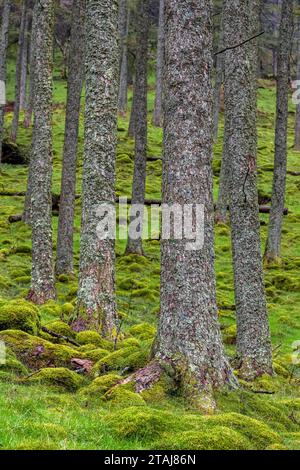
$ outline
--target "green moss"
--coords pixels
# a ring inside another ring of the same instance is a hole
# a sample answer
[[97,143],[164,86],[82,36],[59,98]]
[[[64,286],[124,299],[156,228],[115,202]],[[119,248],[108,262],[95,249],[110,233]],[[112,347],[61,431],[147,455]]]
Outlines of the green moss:
[[166,435],[163,440],[159,441],[155,444],[155,449],[165,450],[187,450],[185,449],[194,450],[249,450],[251,447],[249,440],[239,433],[238,432],[223,426],[217,426],[212,429],[214,430],[194,431],[185,431],[181,433],[171,434]]
[[41,314],[42,318],[46,317],[55,317],[60,318],[62,313],[61,306],[56,303],[57,302],[52,301],[48,301],[48,302],[41,306],[40,309]]
[[32,304],[24,300],[13,300],[6,302],[0,306],[0,330],[15,329],[19,329],[26,332],[36,334],[38,330],[40,317],[39,316],[39,310]]
[[24,375],[28,373],[27,368],[18,360],[17,359],[14,353],[8,348],[6,348],[5,353],[5,361],[1,362],[0,363],[0,371],[3,372],[7,372],[11,374],[22,375]]
[[111,389],[114,386],[121,380],[121,376],[114,374],[106,374],[93,380],[89,385],[80,390],[80,395],[84,397],[103,397],[107,391]]
[[110,405],[123,408],[137,406],[146,406],[146,403],[142,397],[138,394],[131,391],[120,385],[107,392],[104,398],[109,401]]
[[113,352],[101,359],[94,365],[93,371],[96,375],[100,375],[108,371],[115,370],[122,372],[125,371],[129,372],[138,369],[142,367],[147,363],[149,352],[145,349],[138,349],[133,346],[120,349]]
[[57,320],[46,324],[46,327],[50,330],[58,334],[60,334],[69,338],[74,339],[76,335],[76,334],[67,323],[64,322],[59,320]]
[[127,338],[122,341],[119,341],[117,344],[117,349],[120,349],[130,347],[132,346],[137,347],[141,347],[141,344],[139,340],[135,338]]
[[68,283],[69,281],[69,277],[65,274],[60,274],[58,277],[58,281],[62,283]]
[[100,348],[107,350],[112,350],[113,348],[113,343],[101,337],[100,334],[95,331],[89,330],[85,330],[87,331],[82,331],[76,334],[76,341],[81,345],[92,344]]
[[276,443],[272,444],[265,449],[269,451],[274,451],[278,450],[279,451],[288,450],[288,448],[282,444],[281,444]]
[[236,343],[237,329],[236,325],[231,325],[225,329],[223,333],[224,341],[225,344],[232,345]]
[[42,451],[51,450],[56,450],[59,448],[56,444],[52,442],[48,442],[43,439],[40,440],[36,439],[26,439],[16,446],[14,450],[44,450]]
[[54,423],[40,423],[32,422],[31,424],[30,422],[30,427],[33,434],[37,434],[40,439],[44,437],[57,440],[58,439],[63,439],[67,438],[68,433],[66,429],[62,426]]
[[[86,358],[96,362],[102,359],[108,355],[110,354],[110,352],[104,349],[100,348],[95,348],[97,349],[90,349],[86,351],[85,356]],[[93,346],[94,348],[94,345]]]
[[123,438],[153,439],[169,429],[170,423],[173,419],[171,414],[169,413],[158,410],[153,410],[147,407],[129,407],[114,413],[111,413],[107,418],[107,423],[112,430],[118,437]]
[[26,382],[39,382],[43,383],[57,387],[62,388],[69,391],[75,391],[81,387],[85,384],[85,379],[77,373],[66,368],[44,368],[37,373],[26,379]]
[[129,329],[129,333],[133,336],[138,338],[143,337],[143,339],[147,338],[151,339],[155,337],[156,332],[155,328],[151,325],[147,323],[143,323],[134,326]]
[[28,367],[35,370],[45,367],[51,366],[58,367],[71,367],[71,358],[84,358],[84,354],[65,345],[51,343],[51,342],[36,336],[33,336],[18,330],[6,330],[0,332],[0,340],[4,341],[7,346],[9,346],[19,360]]

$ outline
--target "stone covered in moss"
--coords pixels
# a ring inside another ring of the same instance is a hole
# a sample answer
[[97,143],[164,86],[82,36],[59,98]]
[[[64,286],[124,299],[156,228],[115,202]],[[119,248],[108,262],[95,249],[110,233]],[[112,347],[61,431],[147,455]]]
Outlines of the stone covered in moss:
[[140,406],[146,406],[146,403],[140,395],[134,392],[129,390],[122,386],[118,386],[107,392],[104,398],[113,406],[123,408],[127,407]]
[[84,378],[75,372],[70,370],[66,368],[46,368],[42,369],[37,373],[26,379],[26,382],[39,382],[58,387],[62,388],[69,391],[75,391],[81,387],[85,384]]
[[151,339],[155,337],[156,332],[155,328],[151,325],[147,323],[142,323],[144,324],[139,324],[134,326],[129,329],[129,332],[131,335],[140,339]]
[[97,349],[90,349],[86,350],[85,355],[86,359],[90,359],[91,361],[96,362],[102,359],[110,354],[110,352],[104,349],[100,348],[95,348]]
[[31,303],[26,301],[22,299],[16,300],[8,301],[1,303],[0,308],[0,330],[15,329],[21,330],[29,333],[36,334],[38,330],[40,321],[39,312],[38,308]]
[[71,367],[72,363],[71,362],[72,358],[84,358],[80,352],[62,344],[54,344],[46,340],[39,337],[30,335],[24,332],[17,330],[6,330],[0,332],[0,338],[15,354],[18,359],[29,368],[36,370],[41,368],[50,366],[59,367]]
[[95,331],[91,330],[87,330],[77,333],[76,337],[76,341],[81,345],[92,344],[100,348],[111,351],[113,348],[113,343],[101,337],[100,334]]
[[155,449],[164,450],[187,450],[185,449],[194,450],[248,450],[252,448],[248,439],[238,432],[229,428],[221,426],[215,426],[213,430],[193,431],[185,431],[181,433],[171,434],[166,435],[162,440],[155,443]]
[[142,367],[147,363],[149,354],[147,350],[138,348],[131,346],[114,351],[98,361],[94,366],[93,371],[96,375],[100,375],[108,371],[114,370],[122,372],[125,371],[132,371]]
[[59,320],[57,320],[46,324],[46,327],[50,330],[56,333],[67,337],[71,339],[75,339],[76,334],[67,323],[64,322]]
[[121,380],[121,376],[114,374],[106,374],[93,380],[89,385],[83,388],[80,392],[81,395],[85,397],[103,397],[107,391],[111,389],[114,386]]

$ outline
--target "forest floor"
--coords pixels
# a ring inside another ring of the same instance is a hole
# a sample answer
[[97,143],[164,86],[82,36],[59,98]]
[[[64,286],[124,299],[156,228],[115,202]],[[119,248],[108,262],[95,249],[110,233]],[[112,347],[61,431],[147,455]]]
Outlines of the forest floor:
[[[159,240],[144,241],[146,257],[124,256],[125,241],[117,241],[117,297],[122,326],[117,348],[94,333],[74,335],[65,323],[72,314],[76,297],[76,278],[61,276],[57,279],[58,300],[39,308],[38,314],[42,325],[75,339],[79,346],[63,342],[35,329],[36,309],[26,305],[32,324],[22,320],[20,326],[26,333],[17,329],[13,320],[5,320],[18,314],[30,285],[31,248],[30,229],[21,222],[10,224],[7,219],[11,215],[21,213],[24,202],[23,196],[1,196],[0,225],[0,330],[0,338],[8,347],[6,364],[0,364],[0,449],[286,449],[300,449],[300,366],[292,362],[293,344],[300,339],[300,222],[299,177],[289,174],[287,178],[287,193],[286,204],[290,213],[284,218],[282,256],[282,265],[265,268],[265,278],[274,352],[275,377],[262,377],[253,383],[242,382],[239,390],[221,392],[216,395],[217,413],[206,416],[193,409],[189,409],[168,383],[159,383],[153,391],[137,395],[129,387],[119,386],[108,392],[118,379],[146,363],[154,336],[159,308],[159,283],[160,265]],[[220,323],[228,355],[234,357],[236,335],[230,233],[229,226],[219,225],[215,229],[217,291]],[[258,115],[258,180],[260,200],[267,204],[271,195],[274,148],[275,83],[262,80],[259,84]],[[59,195],[64,131],[64,109],[66,85],[55,71],[53,132],[54,158],[53,192]],[[128,117],[119,119],[117,159],[117,195],[130,196],[135,142],[127,137]],[[3,164],[0,177],[0,192],[22,192],[26,190],[27,166]],[[162,130],[151,126],[154,92],[150,82],[149,97],[149,133],[148,156],[161,156]],[[147,163],[147,198],[160,199],[161,165],[160,160]],[[290,106],[288,171],[299,171],[299,153],[293,151],[294,107]],[[219,138],[214,150],[214,192],[217,196],[221,157],[223,126],[221,121]],[[70,371],[73,358],[92,360],[95,364],[89,377]],[[79,256],[80,204],[80,199],[76,201],[75,266],[77,273]],[[20,124],[18,144],[26,155],[30,143],[31,131]],[[81,193],[83,122],[83,112],[81,118],[77,192]],[[261,214],[262,249],[265,244],[268,216]],[[13,98],[13,67],[10,63],[8,82],[8,99]],[[55,365],[57,369],[41,371],[33,375],[32,369]],[[58,217],[53,215],[55,253]],[[5,123],[8,131],[11,116],[9,112]]]

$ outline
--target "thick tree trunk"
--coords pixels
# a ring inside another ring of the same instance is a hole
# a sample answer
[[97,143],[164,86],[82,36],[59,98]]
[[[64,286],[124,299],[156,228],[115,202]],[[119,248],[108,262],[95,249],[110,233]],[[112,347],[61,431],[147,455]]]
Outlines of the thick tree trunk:
[[29,66],[29,88],[28,95],[26,101],[25,107],[24,126],[26,128],[30,127],[32,117],[32,113],[34,96],[34,86],[35,64],[35,48],[36,50],[35,41],[36,30],[35,23],[35,5],[32,14],[32,20],[31,29],[29,55],[30,53]]
[[119,0],[119,30],[121,59],[120,62],[120,81],[119,85],[118,106],[118,110],[121,115],[125,115],[127,110],[127,101],[128,79],[128,51],[127,40],[129,25],[129,10],[127,4],[127,0]]
[[[214,140],[216,141],[218,137],[219,117],[220,112],[221,94],[223,80],[224,60],[224,54],[217,54],[216,65],[215,82],[214,91],[214,119],[213,123],[214,129]],[[219,51],[223,49],[223,13],[221,14],[220,29],[218,47]]]
[[[295,134],[294,147],[296,151],[300,151],[300,104],[297,104],[296,108],[295,125]],[[300,22],[299,20],[298,29],[298,35],[299,35],[297,47],[297,75],[296,80],[300,80]]]
[[143,207],[145,198],[147,151],[147,75],[148,53],[149,15],[149,9],[148,0],[140,0],[139,5],[138,27],[136,67],[135,96],[135,104],[136,108],[135,121],[135,152],[134,171],[132,187],[132,204],[136,204],[140,205],[140,209],[138,213],[132,207],[130,211],[130,220],[133,221],[137,216],[140,220],[138,233],[133,237],[128,234],[126,253],[133,253],[143,255],[142,237],[143,225],[142,221],[143,217]]
[[162,106],[163,84],[163,75],[164,53],[164,0],[160,0],[159,7],[159,20],[158,31],[157,52],[156,75],[156,87],[155,102],[153,116],[153,125],[157,127],[161,127],[162,123]]
[[277,97],[277,109],[275,139],[275,152],[271,210],[270,217],[267,243],[265,254],[265,258],[267,262],[276,262],[280,259],[281,249],[282,223],[282,217],[285,199],[287,160],[287,137],[288,115],[288,97],[290,73],[290,56],[292,47],[293,27],[293,2],[287,0],[283,0],[282,5],[282,13],[280,29],[278,53]]
[[75,199],[76,185],[76,170],[78,137],[81,94],[84,77],[84,49],[85,45],[84,38],[85,0],[74,0],[73,4],[68,73],[68,86],[66,112],[65,133],[60,200],[57,246],[56,274],[69,274],[73,272],[73,240]]
[[102,204],[114,205],[115,197],[115,167],[117,123],[118,74],[119,64],[118,29],[118,0],[91,0],[87,2],[86,23],[86,99],[85,122],[85,139],[83,177],[82,221],[81,236],[78,302],[77,310],[78,316],[73,326],[78,330],[88,328],[96,328],[111,337],[116,326],[115,283],[115,263],[114,240],[98,237],[97,226],[101,223],[102,217],[98,210]]
[[55,297],[55,290],[52,257],[52,229],[51,225],[52,207],[51,185],[52,181],[52,86],[53,50],[54,0],[42,0],[36,3],[36,30],[38,47],[36,51],[35,86],[34,121],[33,138],[31,160],[31,201],[32,251],[32,273],[31,288],[27,298],[39,305]]
[[[8,42],[9,19],[10,15],[11,5],[11,1],[5,0],[3,5],[2,18],[1,28],[0,47],[0,81],[6,83],[6,61]],[[5,106],[0,103],[0,162],[1,164],[2,150],[3,132],[4,124],[4,120]]]
[[15,97],[13,118],[12,122],[11,135],[11,141],[16,142],[18,130],[20,109],[21,87],[22,62],[25,43],[26,23],[27,10],[27,6],[28,0],[23,0],[22,7],[20,26],[19,30],[18,51],[16,64],[15,83]]
[[[230,212],[232,239],[234,278],[237,322],[237,352],[239,361],[238,366],[241,375],[247,379],[252,379],[265,373],[272,374],[272,358],[270,336],[264,286],[262,258],[261,253],[258,195],[256,182],[257,171],[256,88],[256,79],[258,56],[257,41],[253,40],[235,50],[225,52],[225,111],[228,131],[227,150],[230,160]],[[259,0],[248,2],[241,0],[225,0],[224,17],[224,36],[225,46],[240,42],[254,35],[257,31],[259,8]]]
[[155,348],[155,357],[171,371],[181,385],[183,392],[194,405],[209,409],[212,405],[211,398],[212,389],[235,383],[231,368],[224,352],[218,323],[215,285],[213,217],[212,176],[212,67],[212,2],[207,0],[177,2],[173,0],[165,0],[165,97],[163,183],[163,201],[165,205],[179,204],[183,207],[187,204],[204,204],[205,217],[204,244],[202,249],[190,250],[186,239],[180,240],[172,238],[162,240],[161,251],[162,256],[161,271],[161,309],[157,341]]
[[[39,3],[35,2],[32,14],[31,38],[30,45],[30,76],[29,91],[27,99],[24,122],[24,125],[26,128],[30,126],[31,122],[35,96],[34,91],[35,76],[36,62],[36,46],[35,48],[36,41],[38,21],[38,4]],[[29,224],[31,223],[31,193],[32,183],[33,161],[30,157],[29,165],[27,181],[27,187],[24,206],[23,214],[22,219],[24,223]]]
[[29,7],[26,12],[25,29],[24,33],[24,37],[22,51],[21,67],[20,86],[20,109],[25,109],[26,99],[27,76],[28,60],[28,48],[29,30],[30,18],[30,14]]

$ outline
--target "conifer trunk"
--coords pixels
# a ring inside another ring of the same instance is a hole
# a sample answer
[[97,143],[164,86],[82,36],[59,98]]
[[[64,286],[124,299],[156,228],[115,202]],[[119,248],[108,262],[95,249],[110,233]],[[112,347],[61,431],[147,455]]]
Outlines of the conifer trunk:
[[118,110],[121,115],[125,115],[127,110],[127,101],[128,79],[128,51],[127,40],[129,25],[129,11],[127,3],[127,0],[120,0],[119,5],[119,29],[121,58],[120,63],[120,82],[119,87],[118,106]]
[[[6,62],[8,42],[9,19],[10,15],[11,5],[11,0],[5,0],[3,5],[2,16],[1,28],[0,47],[0,79],[5,85],[6,81]],[[2,152],[2,147],[3,135],[4,123],[5,105],[0,104],[0,162],[1,164]]]
[[155,102],[153,116],[153,125],[157,127],[161,127],[162,123],[162,107],[163,85],[163,75],[164,53],[164,0],[160,0],[159,7],[159,22],[158,29],[157,52],[156,77],[156,87]]

